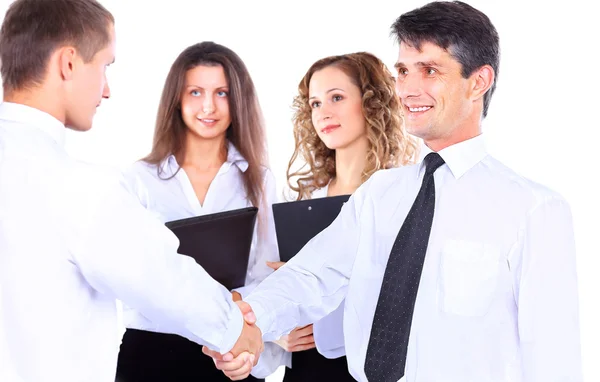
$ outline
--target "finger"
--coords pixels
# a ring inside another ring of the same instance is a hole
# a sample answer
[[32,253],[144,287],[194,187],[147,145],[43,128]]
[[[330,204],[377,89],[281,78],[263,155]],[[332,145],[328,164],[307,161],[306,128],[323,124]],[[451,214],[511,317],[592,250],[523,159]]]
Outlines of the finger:
[[215,364],[218,369],[225,372],[232,372],[241,369],[245,364],[249,363],[250,354],[248,352],[244,352],[239,355],[234,360],[226,362],[227,361],[221,361],[217,360]]
[[244,362],[240,368],[233,370],[228,371],[224,371],[225,375],[232,380],[239,380],[244,379],[248,377],[252,369],[252,365],[250,361],[250,357],[246,357],[246,362]]
[[223,356],[218,352],[212,350],[205,346],[202,347],[202,352],[206,355],[213,358],[214,359],[218,360],[222,360]]
[[240,293],[236,291],[232,291],[232,298],[234,302],[238,301],[242,301],[242,297]]
[[313,334],[313,327],[314,326],[310,325],[303,328],[297,328],[293,331],[290,334],[290,338],[291,340],[296,339],[303,337],[308,336]]
[[267,266],[268,266],[273,269],[276,270],[278,269],[286,263],[281,261],[277,262],[271,262],[267,261]]
[[234,381],[243,380],[247,378],[250,374],[251,368],[250,364],[247,364],[247,366],[232,374],[226,373],[225,375],[230,379]]
[[314,335],[311,335],[299,338],[298,338],[294,340],[290,340],[288,343],[288,347],[292,348],[299,345],[305,345],[309,344],[314,343]]
[[246,379],[249,375],[250,373],[249,371],[245,371],[244,373],[239,375],[233,376],[228,375],[226,374],[227,377],[229,377],[229,379],[233,381],[237,381]]
[[246,322],[251,325],[255,323],[256,322],[256,318],[253,311],[252,310],[251,306],[247,303],[243,301],[236,301],[236,303],[240,309],[243,315]]
[[290,348],[289,351],[290,352],[296,352],[303,351],[315,348],[316,346],[314,342],[310,344],[308,344],[295,346]]

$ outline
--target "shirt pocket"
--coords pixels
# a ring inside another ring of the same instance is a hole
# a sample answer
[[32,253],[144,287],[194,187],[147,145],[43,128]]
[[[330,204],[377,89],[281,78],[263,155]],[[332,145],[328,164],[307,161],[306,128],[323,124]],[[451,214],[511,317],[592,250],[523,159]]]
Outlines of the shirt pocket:
[[479,242],[456,240],[450,240],[443,246],[441,256],[440,290],[441,296],[441,308],[443,312],[461,316],[476,317],[485,315],[489,310],[494,298],[498,283],[500,268],[500,250],[493,246]]

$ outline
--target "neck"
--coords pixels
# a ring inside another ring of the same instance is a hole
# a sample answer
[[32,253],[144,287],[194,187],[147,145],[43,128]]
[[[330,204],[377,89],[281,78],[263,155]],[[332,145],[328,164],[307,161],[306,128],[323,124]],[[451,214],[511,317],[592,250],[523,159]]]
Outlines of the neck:
[[330,195],[352,194],[362,183],[362,176],[366,163],[366,157],[369,145],[366,136],[358,140],[350,146],[342,149],[336,149],[335,155],[336,163],[336,177],[331,181],[330,188]]
[[206,170],[216,168],[220,168],[227,158],[227,143],[224,134],[213,139],[204,139],[188,131],[186,138],[185,146],[181,158],[176,158],[182,167],[191,167],[202,170]]
[[60,103],[61,97],[57,96],[57,92],[42,87],[38,87],[30,90],[17,90],[5,93],[3,98],[4,102],[7,102],[19,104],[31,107],[51,115],[60,121],[65,125],[66,118],[64,108]]

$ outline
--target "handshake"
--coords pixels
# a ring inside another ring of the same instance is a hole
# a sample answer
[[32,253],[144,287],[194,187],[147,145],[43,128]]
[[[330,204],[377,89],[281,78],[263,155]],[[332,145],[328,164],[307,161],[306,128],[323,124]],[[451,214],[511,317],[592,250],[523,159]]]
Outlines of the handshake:
[[258,362],[260,355],[264,349],[261,330],[255,324],[256,318],[249,304],[242,301],[236,301],[241,311],[244,318],[244,322],[241,334],[234,346],[229,352],[223,355],[204,346],[203,353],[213,358],[216,367],[232,380],[240,380],[248,377],[252,369]]

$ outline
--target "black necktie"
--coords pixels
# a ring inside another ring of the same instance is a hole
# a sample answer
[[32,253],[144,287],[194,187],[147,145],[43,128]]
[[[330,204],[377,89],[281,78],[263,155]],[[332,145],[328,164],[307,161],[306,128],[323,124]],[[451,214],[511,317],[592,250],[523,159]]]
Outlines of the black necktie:
[[405,364],[410,330],[416,297],[430,234],[435,204],[435,187],[433,173],[445,162],[438,153],[429,153],[425,159],[426,169],[420,190],[396,238],[389,257],[384,275],[372,326],[365,362],[365,372],[370,382],[397,382],[404,374]]

